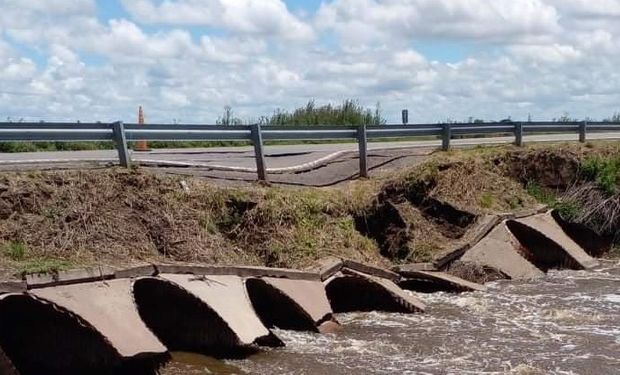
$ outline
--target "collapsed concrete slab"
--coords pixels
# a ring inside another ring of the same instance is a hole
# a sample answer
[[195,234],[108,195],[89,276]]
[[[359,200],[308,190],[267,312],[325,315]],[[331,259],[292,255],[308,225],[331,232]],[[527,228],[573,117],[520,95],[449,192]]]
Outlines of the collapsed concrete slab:
[[329,278],[339,271],[340,271],[343,266],[343,260],[340,258],[330,256],[330,257],[323,258],[317,261],[315,266],[309,268],[308,271],[317,273],[320,275],[321,281],[323,281]]
[[593,230],[582,224],[566,221],[556,209],[550,213],[553,218],[566,234],[576,243],[585,250],[587,254],[593,257],[601,257],[611,249],[613,238],[601,236]]
[[32,290],[30,294],[60,306],[86,321],[102,335],[123,358],[129,359],[138,357],[161,356],[167,354],[167,349],[147,327],[141,319],[134,302],[131,286],[131,281],[127,279],[121,279],[102,282],[70,285]]
[[334,317],[323,283],[318,281],[298,280],[293,280],[274,278],[254,278],[246,280],[246,286],[255,311],[266,326],[291,330],[312,331],[325,333],[330,332],[338,328],[338,324]]
[[398,285],[403,289],[426,293],[431,293],[440,291],[461,293],[462,292],[485,291],[486,287],[482,285],[465,280],[443,272],[418,271],[410,270],[408,271],[401,271],[400,273],[404,278]]
[[522,247],[518,240],[512,235],[505,222],[501,223],[484,238],[465,253],[459,260],[466,264],[472,264],[479,267],[497,270],[511,279],[531,279],[544,276],[544,273],[526,259],[521,255]]
[[251,266],[220,266],[198,265],[157,265],[155,266],[159,274],[183,274],[206,275],[231,275],[241,277],[267,277],[284,278],[296,280],[309,280],[316,281],[320,280],[320,274],[313,272],[309,272],[291,269],[275,268]]
[[586,269],[593,268],[600,263],[590,256],[576,243],[568,236],[552,216],[551,212],[548,213],[536,215],[515,220],[508,220],[507,226],[515,236],[522,244],[525,251],[524,255],[531,262],[544,271],[557,268]]
[[416,312],[423,312],[426,306],[418,299],[396,285],[393,281],[365,274],[349,269],[344,269],[339,273],[325,281],[327,296],[334,312],[339,313],[362,311],[379,311],[409,313]]
[[252,345],[283,346],[282,342],[265,327],[255,314],[245,290],[243,279],[236,276],[203,276],[168,274],[162,274],[157,277],[138,278],[134,283],[134,295],[140,315],[147,325],[171,351],[185,351],[230,358],[242,357],[257,350]]
[[[119,327],[110,322],[105,325],[107,329],[101,329],[104,318],[99,317],[91,320],[99,324],[99,329],[81,315],[91,316],[86,310],[94,311],[98,307],[91,304],[98,298],[86,298],[82,302],[85,308],[69,309],[58,304],[31,294],[7,294],[0,297],[0,345],[14,366],[21,375],[45,375],[120,374],[155,374],[161,364],[169,358],[165,348],[154,337],[152,342],[144,342],[139,353],[130,346],[118,340],[120,334],[110,334],[111,341],[100,332],[115,330]],[[140,335],[140,321],[136,322],[129,316],[126,320],[127,324],[123,328],[128,342],[136,342],[131,336]],[[103,298],[100,303],[112,302],[112,306],[101,310],[124,310],[113,301]],[[57,298],[62,302],[80,295],[64,289],[65,297]],[[62,303],[72,307],[72,303]],[[101,293],[96,293],[99,298]]]

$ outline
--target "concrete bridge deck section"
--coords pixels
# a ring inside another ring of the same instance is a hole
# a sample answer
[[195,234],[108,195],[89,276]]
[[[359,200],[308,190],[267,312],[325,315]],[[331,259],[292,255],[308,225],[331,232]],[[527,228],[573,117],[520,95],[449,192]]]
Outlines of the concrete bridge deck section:
[[343,270],[325,281],[326,292],[334,312],[338,313],[362,311],[381,311],[406,313],[425,312],[426,306],[420,300],[398,286],[393,281],[369,275],[356,271],[344,268]]
[[521,245],[508,228],[505,222],[502,222],[484,238],[465,253],[460,259],[462,262],[476,265],[485,268],[490,268],[496,270],[505,275],[509,278],[517,280],[524,279],[531,279],[543,277],[544,273],[526,259],[521,254]]
[[272,335],[257,317],[254,311],[246,291],[243,279],[237,276],[198,276],[171,274],[160,274],[160,278],[167,280],[183,288],[197,297],[206,304],[222,318],[237,337],[240,345],[250,345],[255,344],[263,339]]
[[337,326],[323,283],[319,281],[311,281],[291,280],[275,278],[262,278],[263,281],[275,288],[285,295],[299,307],[311,320],[319,332],[326,333],[331,331]]
[[430,271],[420,271],[410,270],[408,271],[401,271],[400,274],[405,278],[398,285],[403,289],[423,292],[426,291],[432,292],[436,291],[459,292],[465,292],[486,291],[486,286],[475,283],[456,277],[444,272]]
[[167,353],[167,349],[147,327],[141,319],[135,306],[132,292],[131,279],[121,279],[104,282],[71,285],[33,290],[31,294],[39,298],[49,301],[70,311],[93,326],[114,348],[123,358],[131,358],[139,356],[158,355]]
[[573,261],[577,263],[580,268],[589,269],[597,266],[599,262],[587,254],[586,251],[568,236],[554,218],[551,212],[543,214],[535,215],[515,220],[518,223],[525,225],[541,234],[562,248]]

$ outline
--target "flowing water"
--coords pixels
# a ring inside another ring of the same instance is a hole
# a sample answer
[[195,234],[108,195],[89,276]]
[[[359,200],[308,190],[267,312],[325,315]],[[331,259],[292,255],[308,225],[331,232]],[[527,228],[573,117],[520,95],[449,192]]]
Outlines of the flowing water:
[[428,305],[427,313],[412,315],[376,313],[356,313],[337,316],[345,328],[337,335],[319,335],[307,333],[276,331],[288,346],[281,349],[270,349],[244,360],[222,362],[194,355],[177,354],[173,363],[163,371],[163,375],[249,374],[492,374],[620,374],[620,261],[605,261],[603,266],[594,271],[553,271],[543,280],[524,282],[503,281],[489,284],[489,291],[456,295],[440,293],[420,296]]

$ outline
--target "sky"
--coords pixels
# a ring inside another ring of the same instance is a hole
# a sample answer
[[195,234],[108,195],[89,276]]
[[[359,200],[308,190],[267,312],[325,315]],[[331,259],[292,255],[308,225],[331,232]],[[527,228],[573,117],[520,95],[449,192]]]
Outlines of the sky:
[[143,105],[148,122],[214,123],[225,106],[231,106],[236,116],[250,122],[277,109],[294,109],[313,99],[317,104],[336,103],[351,98],[372,109],[378,104],[389,122],[399,122],[401,109],[408,108],[410,123],[478,118],[497,120],[502,118],[548,120],[567,114],[571,117],[601,119],[620,111],[620,0],[163,0],[0,0],[0,120],[55,121],[136,121],[138,106]]

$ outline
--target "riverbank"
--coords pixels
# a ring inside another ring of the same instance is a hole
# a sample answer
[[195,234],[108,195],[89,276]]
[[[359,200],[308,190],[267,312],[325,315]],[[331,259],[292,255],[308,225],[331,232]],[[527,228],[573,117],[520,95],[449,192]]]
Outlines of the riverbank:
[[[618,219],[608,213],[616,212],[618,204],[617,184],[620,147],[617,142],[603,143],[532,146],[526,148],[506,147],[473,149],[434,154],[423,164],[373,180],[358,181],[336,188],[288,188],[257,185],[231,188],[210,185],[199,178],[167,176],[138,169],[131,170],[111,169],[80,171],[5,173],[0,176],[0,270],[3,279],[17,274],[101,265],[124,267],[152,262],[257,265],[276,267],[305,268],[318,259],[332,255],[384,266],[401,263],[428,262],[457,245],[484,215],[526,212],[538,209],[542,203],[557,208],[566,218],[585,224],[610,239],[618,232]],[[588,208],[593,205],[606,208],[598,213]]]

